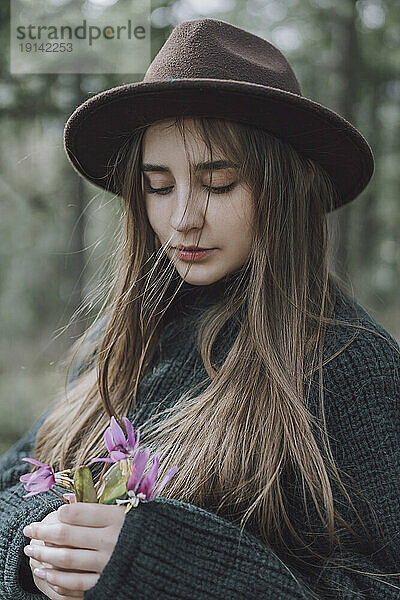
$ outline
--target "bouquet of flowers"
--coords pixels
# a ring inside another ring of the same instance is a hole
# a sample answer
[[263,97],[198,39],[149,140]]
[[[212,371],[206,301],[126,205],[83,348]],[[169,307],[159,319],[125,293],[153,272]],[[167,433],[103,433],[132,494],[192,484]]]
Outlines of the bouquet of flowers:
[[[71,469],[55,472],[52,467],[32,458],[26,457],[21,459],[40,467],[34,472],[22,475],[20,479],[28,493],[23,497],[28,497],[44,491],[51,491],[61,498],[65,503],[80,502],[90,502],[108,504],[127,504],[125,514],[133,507],[138,507],[139,501],[148,502],[154,499],[168,483],[177,471],[177,466],[172,467],[153,493],[157,478],[161,453],[157,453],[152,459],[152,464],[147,473],[143,475],[150,456],[150,448],[145,448],[142,452],[139,448],[140,433],[138,429],[136,436],[131,422],[125,416],[123,418],[128,438],[112,415],[110,425],[104,433],[104,440],[109,454],[107,458],[93,458],[89,463],[100,462],[105,463],[98,482],[94,485],[91,471],[88,465],[80,465],[72,475]],[[74,492],[64,494],[62,498],[52,487],[56,484]]]

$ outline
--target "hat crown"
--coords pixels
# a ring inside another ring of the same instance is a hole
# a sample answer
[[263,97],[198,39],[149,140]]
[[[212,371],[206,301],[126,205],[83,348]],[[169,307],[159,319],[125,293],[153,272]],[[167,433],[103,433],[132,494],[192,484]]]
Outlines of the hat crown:
[[152,82],[176,79],[214,79],[238,81],[272,87],[296,94],[301,96],[301,89],[293,70],[282,53],[270,43],[264,39],[229,23],[214,19],[205,18],[184,22],[176,26],[146,71],[143,82]]

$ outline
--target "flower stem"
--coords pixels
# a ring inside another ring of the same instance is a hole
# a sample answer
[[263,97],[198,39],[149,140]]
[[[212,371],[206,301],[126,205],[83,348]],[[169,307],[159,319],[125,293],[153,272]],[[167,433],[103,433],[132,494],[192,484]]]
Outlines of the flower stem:
[[97,493],[100,487],[102,480],[102,478],[107,468],[108,464],[109,463],[104,463],[104,466],[102,471],[100,475],[99,481],[98,482],[95,486],[95,489],[96,493]]
[[61,499],[64,501],[62,502],[69,504],[69,502],[64,499],[66,498],[64,498],[54,490],[51,487],[49,491],[53,492],[56,495]]

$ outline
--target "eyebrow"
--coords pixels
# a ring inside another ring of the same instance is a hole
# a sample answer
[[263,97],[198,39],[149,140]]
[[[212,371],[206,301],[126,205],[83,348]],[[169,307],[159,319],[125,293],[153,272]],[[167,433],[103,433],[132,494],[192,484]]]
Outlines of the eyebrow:
[[[200,171],[221,170],[233,167],[234,169],[238,166],[231,162],[224,160],[219,160],[217,161],[211,161],[199,163],[194,166],[196,171]],[[164,172],[168,172],[171,170],[165,165],[159,165],[144,163],[141,167],[141,171]]]

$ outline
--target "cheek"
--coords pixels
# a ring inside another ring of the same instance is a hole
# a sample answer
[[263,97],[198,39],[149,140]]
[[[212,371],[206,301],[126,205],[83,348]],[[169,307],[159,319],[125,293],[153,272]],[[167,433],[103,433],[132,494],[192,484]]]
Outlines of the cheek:
[[230,260],[239,264],[246,258],[250,250],[251,242],[252,230],[244,221],[245,216],[239,217],[232,211],[226,211],[223,218],[218,223],[216,240],[220,244],[215,244],[221,247],[224,252],[225,260]]
[[240,197],[236,197],[229,207],[229,209],[224,211],[224,218],[225,228],[229,233],[231,239],[236,240],[237,246],[244,248],[249,248],[252,236],[254,213],[253,205],[249,197],[241,195]]
[[145,203],[147,215],[150,224],[155,232],[159,232],[163,230],[165,223],[168,219],[168,215],[165,212],[160,206],[159,204],[157,205],[149,199],[146,199],[146,203]]

